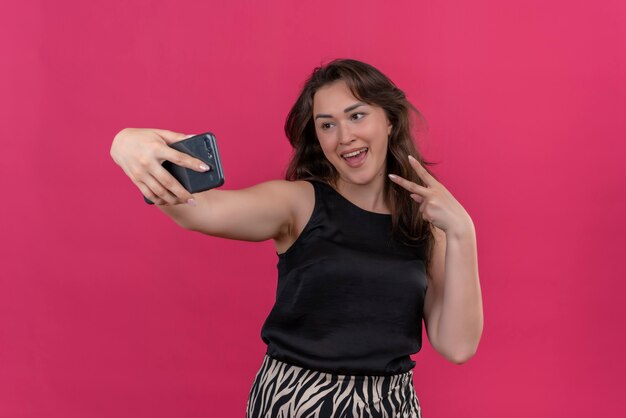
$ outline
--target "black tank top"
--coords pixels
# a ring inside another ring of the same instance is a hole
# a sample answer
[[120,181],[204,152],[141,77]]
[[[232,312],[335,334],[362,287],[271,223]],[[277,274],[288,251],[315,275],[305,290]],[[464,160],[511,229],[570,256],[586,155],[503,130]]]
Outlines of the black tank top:
[[408,355],[419,352],[422,342],[422,312],[427,283],[424,261],[417,249],[399,244],[391,235],[391,215],[375,213],[360,208],[346,199],[325,182],[311,181],[315,191],[315,203],[312,215],[299,237],[285,253],[279,254],[276,301],[261,330],[261,338],[268,346],[267,355],[287,363],[328,373],[358,375],[389,375],[407,372],[416,365]]

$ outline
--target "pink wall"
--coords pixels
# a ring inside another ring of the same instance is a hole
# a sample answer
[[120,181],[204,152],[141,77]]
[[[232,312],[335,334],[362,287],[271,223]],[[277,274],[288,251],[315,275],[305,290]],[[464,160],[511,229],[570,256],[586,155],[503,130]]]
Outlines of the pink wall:
[[0,416],[4,418],[145,417],[243,417],[250,387],[265,351],[259,331],[274,302],[277,261],[272,243],[245,243],[209,237],[182,230],[156,208],[144,204],[138,190],[108,156],[112,138],[123,127],[157,127],[188,133],[211,131],[218,136],[227,176],[225,188],[235,189],[282,176],[290,151],[281,127],[301,84],[314,67],[335,57],[355,57],[377,66],[398,84],[427,118],[431,131],[420,145],[426,156],[441,163],[434,170],[473,218],[477,231],[486,326],[477,355],[462,367],[448,363],[426,343],[416,356],[415,384],[425,417],[624,417],[625,282],[624,251],[626,100],[626,5],[620,1],[403,1],[231,2],[101,1],[5,1],[0,12],[0,131],[3,135],[0,178],[3,200],[0,219]]

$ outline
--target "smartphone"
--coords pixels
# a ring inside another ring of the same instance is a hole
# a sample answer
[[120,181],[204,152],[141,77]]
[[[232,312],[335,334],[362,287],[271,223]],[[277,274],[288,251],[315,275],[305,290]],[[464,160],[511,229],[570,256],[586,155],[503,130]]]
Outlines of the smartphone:
[[[222,186],[225,180],[217,146],[215,135],[209,132],[206,132],[168,145],[176,150],[190,155],[202,161],[211,168],[209,171],[201,172],[179,166],[167,160],[161,164],[190,193],[196,193]],[[144,196],[144,201],[149,204],[154,203]]]

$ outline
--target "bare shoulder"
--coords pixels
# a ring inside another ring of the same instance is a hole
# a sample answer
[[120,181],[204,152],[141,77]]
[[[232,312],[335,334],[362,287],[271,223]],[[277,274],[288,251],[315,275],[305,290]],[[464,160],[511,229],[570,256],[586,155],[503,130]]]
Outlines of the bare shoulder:
[[284,253],[295,241],[303,230],[311,216],[314,208],[315,200],[315,194],[313,186],[310,182],[302,180],[291,181],[281,180],[277,186],[281,189],[285,199],[289,201],[289,205],[291,208],[291,221],[288,230],[285,234],[275,239],[275,244],[278,254]]
[[312,187],[308,182],[304,181],[272,180],[268,180],[250,187],[242,190],[256,194],[266,196],[268,199],[277,200],[280,205],[286,205],[286,207],[293,208],[298,204],[302,197],[306,195],[309,187],[312,191]]
[[299,180],[294,181],[282,180],[271,180],[259,184],[255,186],[258,190],[269,194],[272,198],[279,199],[282,204],[286,204],[292,210],[294,214],[314,203],[314,190],[312,184],[307,181]]
[[288,186],[291,190],[291,192],[298,202],[302,203],[303,200],[310,200],[310,204],[314,202],[314,190],[313,186],[309,181],[301,180],[294,181],[284,181],[290,186]]
[[285,180],[270,180],[259,184],[272,188],[277,192],[284,193],[286,197],[292,198],[299,194],[305,194],[310,191],[313,192],[313,187],[308,181],[300,180],[293,181]]
[[300,180],[291,182],[294,190],[295,204],[295,216],[294,228],[293,228],[297,235],[303,230],[313,212],[315,201],[315,193],[313,185],[309,182]]

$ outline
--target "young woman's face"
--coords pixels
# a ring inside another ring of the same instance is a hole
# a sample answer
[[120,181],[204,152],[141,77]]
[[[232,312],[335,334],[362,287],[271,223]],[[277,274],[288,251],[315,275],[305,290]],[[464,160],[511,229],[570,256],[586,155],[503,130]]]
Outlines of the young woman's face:
[[387,118],[385,112],[381,107],[361,102],[352,95],[345,81],[338,80],[319,89],[315,94],[313,100],[313,116],[317,138],[326,157],[339,173],[339,181],[354,184],[367,184],[378,178],[384,177],[385,173],[388,140],[392,127]]

